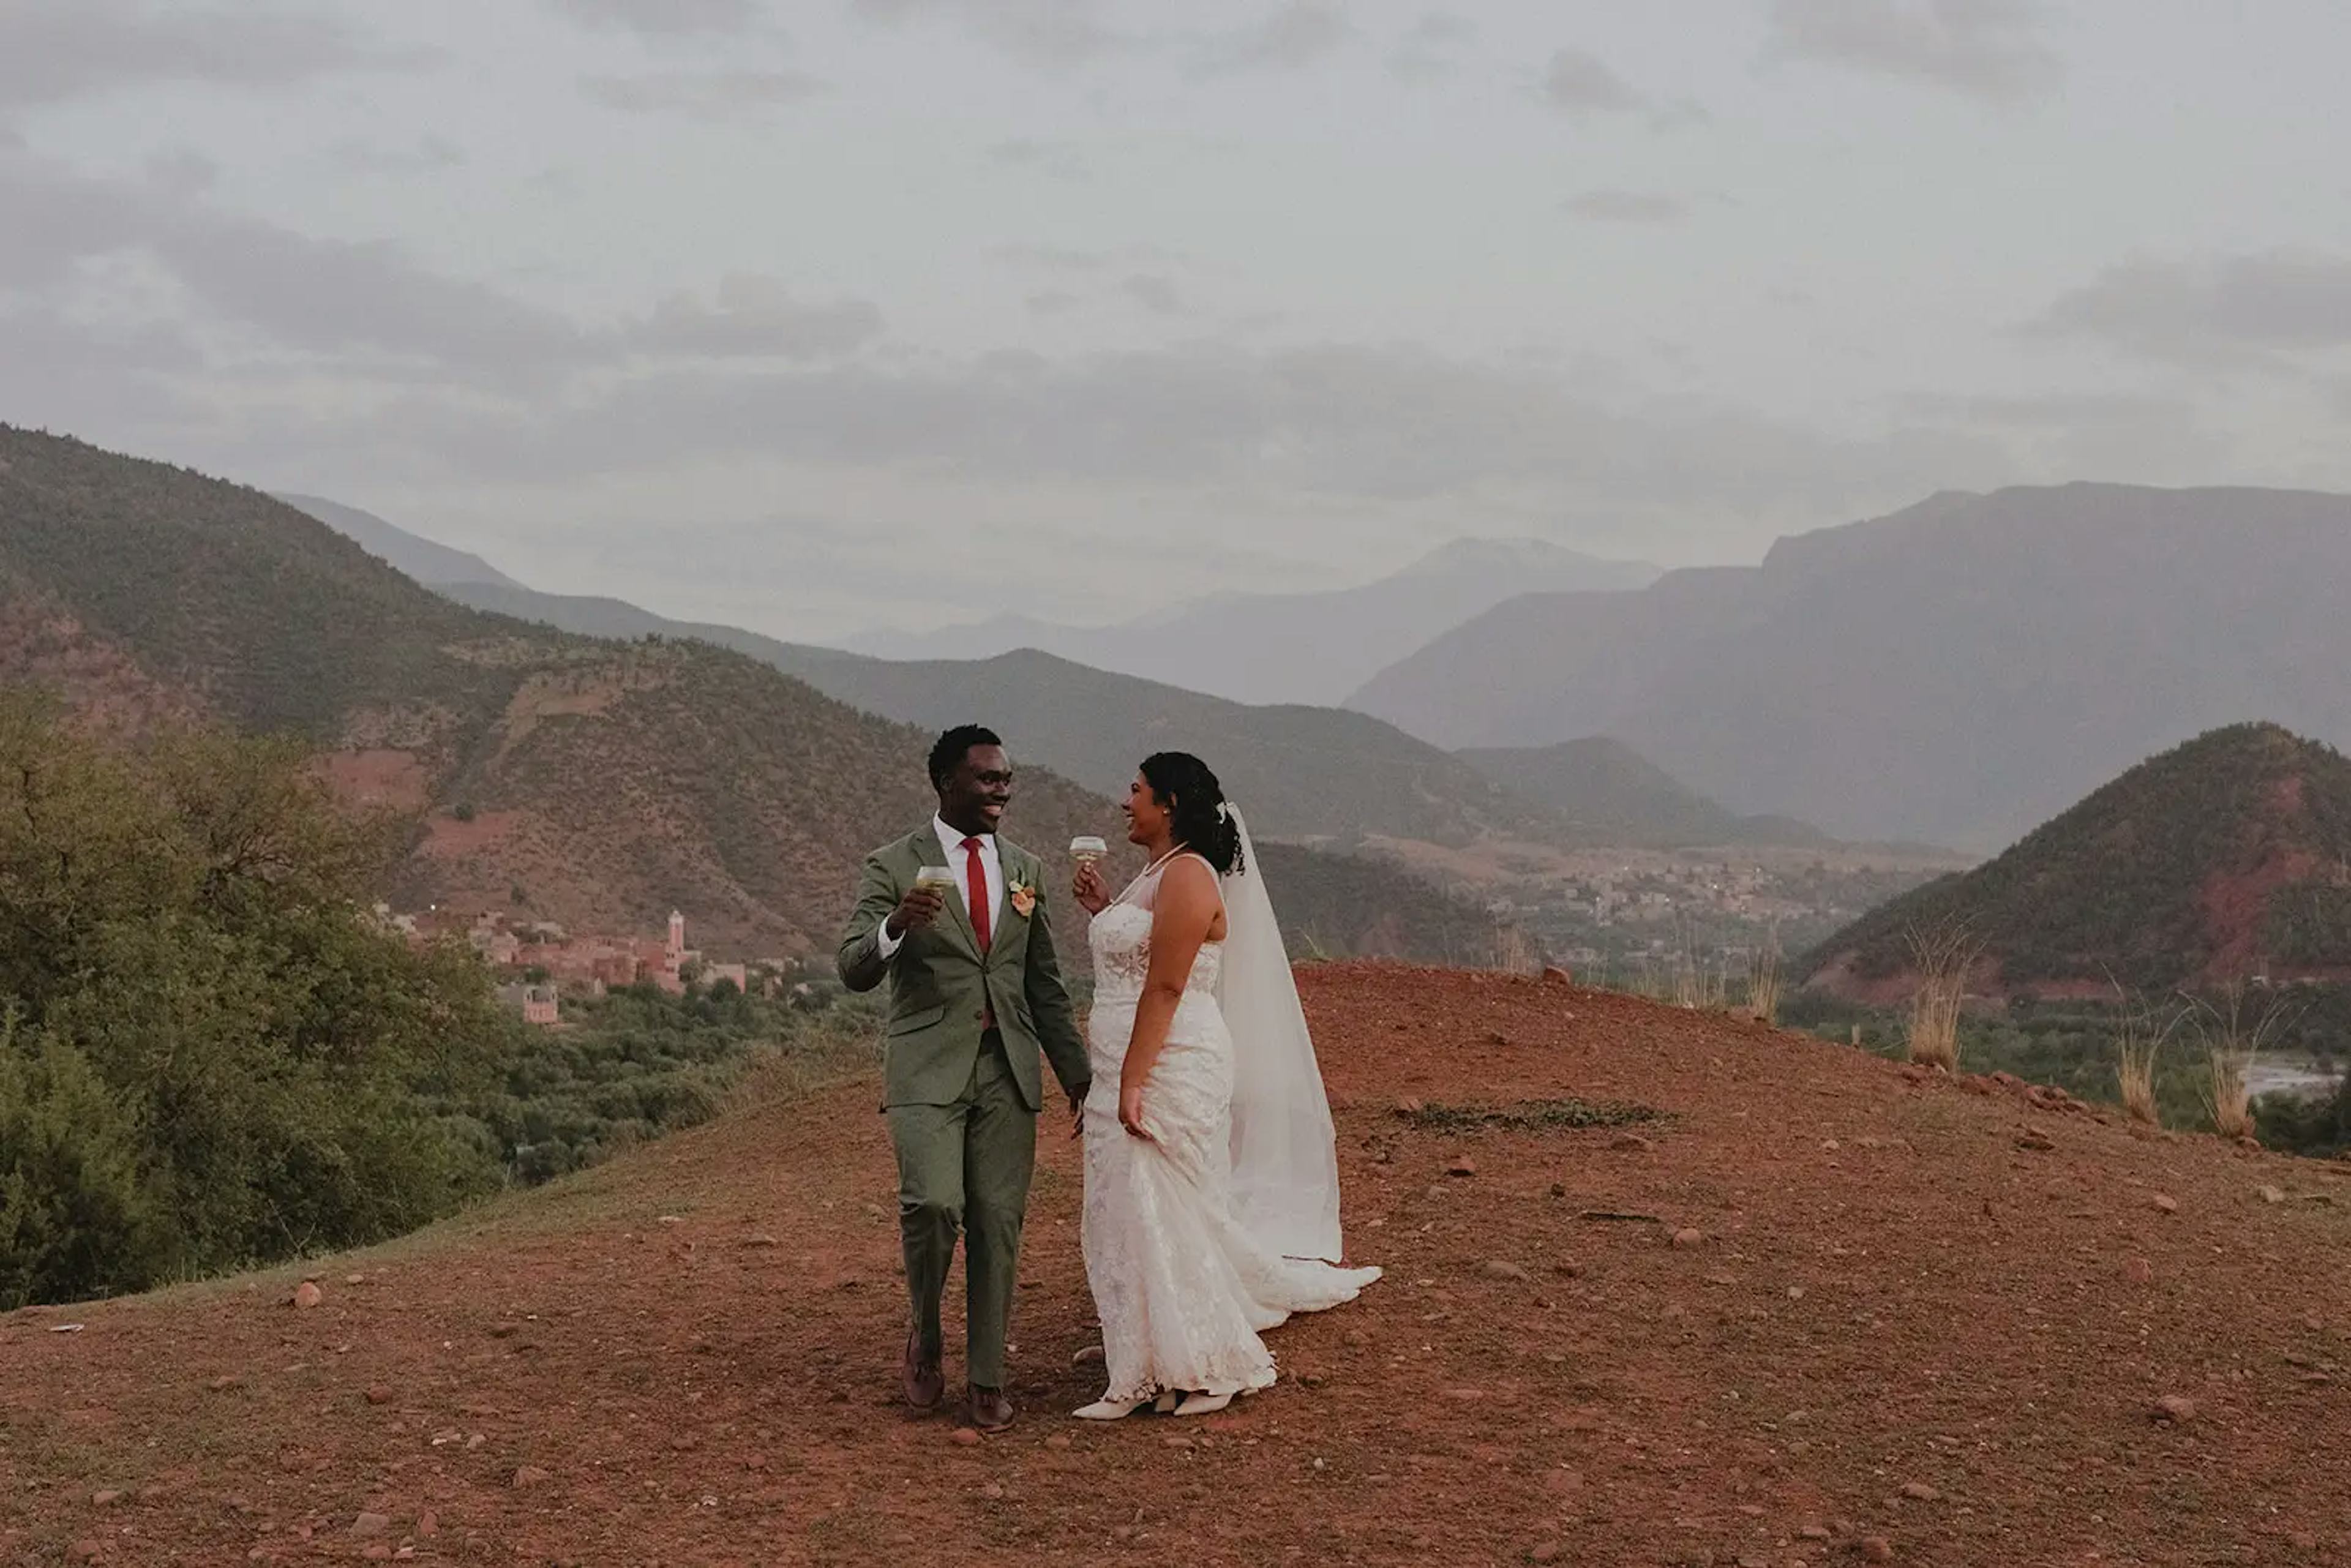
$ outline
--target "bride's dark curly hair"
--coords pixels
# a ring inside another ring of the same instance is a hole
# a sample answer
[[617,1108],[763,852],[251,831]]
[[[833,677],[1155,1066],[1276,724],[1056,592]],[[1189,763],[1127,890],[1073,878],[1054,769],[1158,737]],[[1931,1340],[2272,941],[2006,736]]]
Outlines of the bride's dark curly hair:
[[1184,752],[1160,752],[1144,758],[1139,768],[1157,804],[1169,810],[1174,839],[1202,856],[1222,876],[1244,870],[1238,821],[1230,814],[1217,777],[1198,758]]

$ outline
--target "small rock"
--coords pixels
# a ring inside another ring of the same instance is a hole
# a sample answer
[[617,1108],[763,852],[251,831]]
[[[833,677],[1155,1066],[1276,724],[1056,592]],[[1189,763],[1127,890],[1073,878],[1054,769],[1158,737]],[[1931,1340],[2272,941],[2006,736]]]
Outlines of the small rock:
[[357,1272],[346,1274],[344,1281],[347,1285],[357,1286],[363,1282],[364,1275]]
[[315,1309],[323,1302],[323,1292],[315,1282],[306,1280],[298,1285],[292,1293],[291,1304],[300,1310]]
[[1827,1528],[1815,1524],[1808,1524],[1798,1528],[1797,1534],[1801,1539],[1815,1542],[1825,1542],[1832,1539],[1832,1533]]
[[1361,1349],[1368,1347],[1371,1342],[1368,1333],[1360,1329],[1349,1329],[1343,1336],[1343,1342],[1349,1348]]
[[1494,1046],[1508,1046],[1510,1042],[1509,1037],[1500,1030],[1489,1029],[1484,1032],[1482,1038],[1485,1043]]
[[1865,1561],[1873,1563],[1888,1563],[1894,1559],[1894,1551],[1889,1540],[1881,1536],[1865,1536],[1859,1541],[1859,1548],[1861,1554]]
[[1918,1481],[1909,1481],[1903,1484],[1900,1490],[1902,1497],[1915,1500],[1930,1502],[1939,1500],[1942,1495],[1939,1490],[1929,1484]]
[[977,1431],[970,1427],[957,1427],[952,1432],[950,1440],[958,1446],[970,1447],[978,1445],[981,1440]]
[[741,1245],[746,1248],[758,1249],[771,1249],[778,1247],[780,1243],[777,1238],[766,1233],[754,1233],[743,1239]]
[[1189,1450],[1195,1447],[1194,1441],[1190,1437],[1172,1436],[1163,1439],[1164,1445],[1169,1448]]
[[1694,1228],[1684,1228],[1676,1230],[1672,1235],[1671,1243],[1676,1248],[1691,1248],[1699,1245],[1704,1239],[1702,1232]]
[[224,1375],[211,1380],[207,1385],[210,1390],[216,1393],[229,1391],[238,1386],[240,1380],[234,1375]]
[[378,1385],[371,1387],[365,1391],[365,1400],[371,1406],[381,1406],[389,1403],[392,1396],[392,1392],[389,1386]]
[[363,1538],[380,1537],[388,1534],[392,1522],[390,1516],[378,1512],[361,1512],[355,1518],[350,1531],[354,1536]]
[[2133,1257],[2125,1262],[2122,1271],[2123,1277],[2127,1282],[2137,1285],[2146,1285],[2152,1282],[2153,1273],[2150,1262],[2143,1257]]
[[1467,1177],[1474,1176],[1479,1168],[1471,1155],[1465,1154],[1454,1158],[1446,1167],[1447,1175],[1457,1177]]
[[1568,969],[1558,966],[1547,966],[1542,971],[1541,978],[1543,983],[1557,985],[1572,985],[1572,974]]
[[2187,1396],[2179,1395],[2168,1395],[2156,1401],[2150,1411],[2151,1418],[2160,1421],[2168,1421],[2178,1426],[2188,1426],[2197,1418],[2198,1407],[2194,1400]]
[[1513,1262],[1502,1260],[1493,1260],[1484,1263],[1482,1271],[1487,1278],[1498,1281],[1524,1281],[1530,1279],[1528,1271],[1522,1267]]
[[999,1483],[989,1482],[982,1488],[982,1496],[990,1500],[1000,1500],[1005,1495],[1003,1487]]
[[2304,1531],[2298,1531],[2289,1533],[2288,1543],[2296,1550],[2306,1552],[2316,1551],[2319,1545],[2319,1539],[2315,1533]]
[[434,1511],[428,1509],[419,1513],[414,1532],[421,1538],[431,1539],[436,1536],[438,1529],[437,1514]]
[[2179,1207],[2177,1200],[2168,1195],[2159,1192],[2153,1195],[2151,1199],[2152,1207],[2160,1212],[2167,1214],[2177,1213]]
[[2055,1142],[2046,1134],[2037,1129],[2029,1129],[2015,1137],[2014,1145],[2021,1150],[2038,1152],[2048,1152],[2056,1149]]
[[1049,1449],[1058,1451],[1068,1450],[1071,1446],[1071,1439],[1066,1434],[1055,1434],[1045,1438],[1044,1446]]
[[2264,1185],[2258,1189],[2259,1197],[2266,1204],[2274,1205],[2283,1203],[2287,1195],[2281,1189],[2273,1186]]
[[551,1473],[544,1469],[534,1466],[523,1466],[514,1471],[511,1479],[511,1486],[517,1490],[527,1490],[542,1485],[552,1479]]
[[1078,1367],[1102,1364],[1105,1360],[1105,1347],[1097,1344],[1082,1347],[1074,1354],[1071,1359],[1072,1367]]
[[1610,1146],[1614,1151],[1631,1153],[1650,1153],[1655,1147],[1654,1142],[1642,1134],[1628,1132],[1617,1134],[1611,1142]]
[[120,1501],[125,1494],[120,1489],[110,1489],[93,1492],[91,1500],[93,1505],[103,1508],[110,1506]]
[[1563,1554],[1563,1548],[1559,1542],[1546,1541],[1536,1544],[1528,1551],[1528,1561],[1534,1563],[1548,1563],[1559,1561]]
[[1425,1108],[1422,1101],[1413,1097],[1403,1097],[1396,1102],[1395,1108],[1397,1114],[1408,1117],[1419,1115]]
[[362,1551],[361,1555],[364,1560],[378,1561],[390,1560],[393,1554],[392,1547],[387,1543],[380,1542],[371,1544]]
[[74,1542],[68,1549],[68,1555],[70,1560],[83,1562],[97,1561],[103,1553],[103,1544],[95,1539],[86,1539]]

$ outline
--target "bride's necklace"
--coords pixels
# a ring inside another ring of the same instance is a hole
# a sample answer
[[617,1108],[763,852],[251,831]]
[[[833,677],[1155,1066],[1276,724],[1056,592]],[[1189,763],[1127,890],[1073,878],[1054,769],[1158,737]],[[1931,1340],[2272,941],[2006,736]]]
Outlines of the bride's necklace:
[[1129,896],[1165,865],[1185,853],[1191,852],[1186,843],[1178,841],[1167,852],[1152,862],[1134,878],[1113,901],[1114,904],[1125,903]]

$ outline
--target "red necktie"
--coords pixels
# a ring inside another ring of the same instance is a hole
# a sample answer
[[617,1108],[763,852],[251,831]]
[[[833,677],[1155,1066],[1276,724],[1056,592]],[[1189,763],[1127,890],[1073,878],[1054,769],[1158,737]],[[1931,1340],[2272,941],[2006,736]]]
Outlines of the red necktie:
[[967,858],[967,872],[969,915],[979,951],[984,957],[991,944],[991,915],[985,869],[981,855],[981,840],[977,837],[968,837],[962,843]]

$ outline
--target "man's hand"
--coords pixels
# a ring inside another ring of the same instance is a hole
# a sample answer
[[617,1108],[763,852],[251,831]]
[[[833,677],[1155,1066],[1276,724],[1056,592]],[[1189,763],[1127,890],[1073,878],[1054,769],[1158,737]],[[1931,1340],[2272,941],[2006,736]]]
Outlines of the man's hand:
[[912,932],[923,930],[933,925],[944,908],[944,896],[937,887],[931,885],[918,885],[905,894],[885,923],[885,929],[893,940],[902,939]]
[[1082,1137],[1084,1127],[1084,1110],[1088,1091],[1084,1089],[1070,1090],[1068,1096],[1072,1118],[1071,1138],[1076,1140]]

